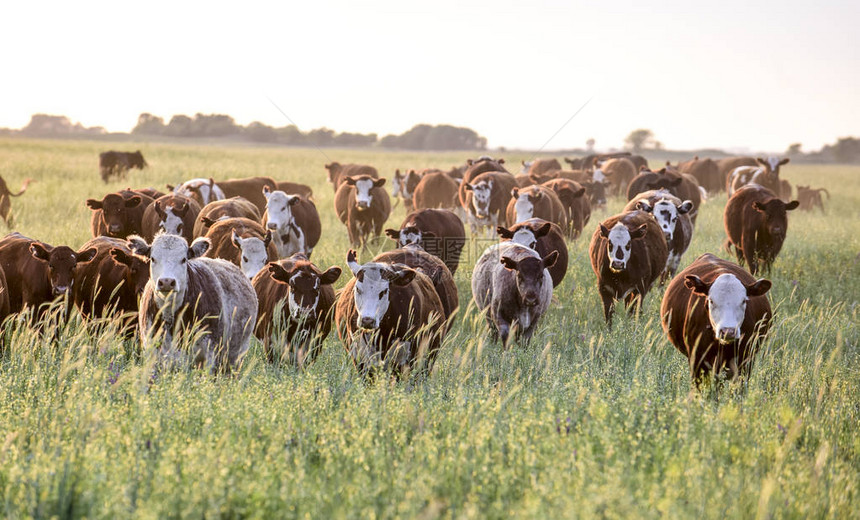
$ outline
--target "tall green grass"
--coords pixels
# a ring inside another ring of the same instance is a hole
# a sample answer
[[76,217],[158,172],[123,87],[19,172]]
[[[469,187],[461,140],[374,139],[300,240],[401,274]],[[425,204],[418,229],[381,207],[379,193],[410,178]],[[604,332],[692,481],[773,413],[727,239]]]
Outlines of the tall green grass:
[[[860,168],[788,165],[784,174],[789,180],[828,188],[834,195],[826,213],[790,213],[788,240],[770,275],[776,319],[749,381],[692,391],[686,361],[666,340],[657,317],[661,290],[651,292],[638,320],[619,312],[612,331],[605,327],[586,248],[596,222],[622,207],[622,200],[610,201],[610,211],[595,214],[585,236],[571,245],[569,271],[531,344],[504,351],[489,341],[484,322],[470,302],[470,270],[486,243],[476,239],[457,274],[461,311],[430,376],[397,383],[383,378],[369,385],[357,374],[335,335],[329,337],[317,362],[304,371],[266,364],[256,341],[235,378],[217,378],[196,370],[154,373],[154,357],[120,334],[110,321],[87,327],[76,315],[64,324],[52,319],[40,332],[15,319],[4,328],[0,369],[0,517],[170,518],[175,517],[237,518],[450,517],[856,517],[860,500],[860,359],[857,306],[860,299]],[[22,198],[13,200],[18,230],[34,238],[78,247],[91,236],[85,199],[126,187],[160,186],[196,176],[234,177],[265,174],[312,184],[323,221],[324,237],[313,258],[322,267],[345,264],[347,232],[332,213],[332,194],[321,165],[331,160],[371,163],[389,178],[395,168],[454,165],[463,161],[464,155],[335,150],[292,149],[129,144],[126,149],[141,149],[152,167],[105,186],[98,177],[97,156],[103,143],[8,140],[0,140],[0,173],[14,190],[26,176],[38,180]],[[721,253],[723,194],[704,205],[685,265],[703,252]],[[405,215],[400,205],[388,224],[396,227]],[[526,157],[506,156],[511,165]]]

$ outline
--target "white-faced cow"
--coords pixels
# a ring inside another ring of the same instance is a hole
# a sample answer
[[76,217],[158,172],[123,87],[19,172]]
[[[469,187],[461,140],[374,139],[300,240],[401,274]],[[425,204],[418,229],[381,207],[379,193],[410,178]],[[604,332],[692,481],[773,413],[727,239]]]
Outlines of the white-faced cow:
[[511,241],[530,248],[536,250],[542,258],[547,258],[551,252],[556,252],[558,256],[553,265],[547,268],[551,276],[554,288],[560,285],[566,274],[569,260],[569,256],[563,232],[558,225],[538,218],[533,218],[513,226],[509,229],[499,226],[497,232],[502,241]]
[[770,190],[759,185],[751,184],[738,189],[730,198],[724,211],[724,223],[728,237],[727,250],[734,246],[738,262],[742,265],[746,261],[752,274],[756,274],[760,266],[769,271],[785,240],[788,226],[787,211],[796,209],[799,205],[798,201],[784,202]]
[[463,208],[467,213],[471,230],[473,236],[477,234],[481,228],[489,227],[488,233],[495,229],[503,220],[511,192],[517,186],[515,176],[505,172],[486,172],[475,177],[469,182],[464,179],[462,187],[466,194],[463,199]]
[[515,187],[511,191],[511,196],[506,208],[506,219],[508,227],[533,218],[539,218],[556,224],[564,230],[568,229],[568,221],[567,214],[557,194],[551,188],[540,185],[533,185],[526,188]]
[[399,229],[385,229],[386,235],[397,242],[399,248],[411,244],[418,244],[427,252],[441,259],[452,273],[456,273],[459,263],[461,252],[466,242],[464,225],[458,216],[449,210],[441,209],[422,209],[409,214],[404,220]]
[[199,216],[194,226],[194,238],[205,236],[209,227],[219,220],[233,217],[240,218],[246,218],[260,223],[262,213],[258,210],[256,206],[243,197],[232,197],[232,198],[215,201],[208,204],[201,209]]
[[662,231],[668,247],[668,255],[666,268],[661,277],[661,281],[672,277],[676,273],[682,257],[689,246],[692,238],[694,227],[689,215],[693,207],[692,201],[682,201],[677,197],[664,190],[652,190],[640,194],[625,206],[624,211],[640,210],[651,214],[656,220]]
[[167,194],[157,199],[147,207],[143,214],[142,229],[141,235],[148,240],[152,240],[158,232],[183,236],[187,240],[193,240],[194,227],[200,214],[201,208],[195,200],[176,194]]
[[[176,235],[158,234],[150,245],[142,237],[134,236],[128,238],[128,246],[136,254],[150,262],[150,277],[141,300],[139,315],[139,332],[145,349],[156,346],[163,362],[185,364],[191,363],[215,371],[229,371],[236,368],[247,351],[257,315],[257,297],[249,280],[237,266],[224,260],[203,257],[209,247],[209,239],[199,238],[189,245],[185,239]],[[183,342],[193,342],[188,353],[182,347]]]
[[442,303],[445,319],[449,320],[459,307],[458,292],[452,273],[441,259],[428,253],[418,244],[412,243],[394,250],[381,253],[372,260],[376,263],[395,264],[402,264],[414,269],[419,272],[425,274],[431,281]]
[[391,196],[395,199],[395,208],[399,203],[401,198],[404,202],[404,206],[407,212],[411,212],[414,208],[413,201],[413,195],[417,186],[420,182],[423,176],[423,172],[419,173],[412,168],[405,174],[401,174],[398,168],[392,180]]
[[266,230],[257,222],[242,218],[227,218],[216,222],[210,227],[206,235],[210,245],[206,253],[206,257],[224,259],[239,267],[248,279],[252,279],[269,262],[277,260],[278,256],[272,238],[271,230]]
[[374,236],[379,236],[391,212],[391,205],[388,193],[382,188],[386,179],[375,179],[367,175],[356,177],[347,177],[343,179],[335,195],[335,209],[339,218],[347,227],[350,243],[355,247],[364,247],[369,237]]
[[273,242],[280,258],[286,258],[298,253],[303,253],[310,257],[321,236],[321,224],[319,215],[315,205],[312,201],[298,195],[291,195],[279,190],[271,191],[266,187],[263,191],[267,204],[262,220],[265,226],[273,235]]
[[353,164],[341,164],[337,162],[333,162],[324,166],[328,172],[328,180],[332,185],[335,193],[347,177],[354,177],[367,176],[374,179],[379,179],[377,168],[369,165]]

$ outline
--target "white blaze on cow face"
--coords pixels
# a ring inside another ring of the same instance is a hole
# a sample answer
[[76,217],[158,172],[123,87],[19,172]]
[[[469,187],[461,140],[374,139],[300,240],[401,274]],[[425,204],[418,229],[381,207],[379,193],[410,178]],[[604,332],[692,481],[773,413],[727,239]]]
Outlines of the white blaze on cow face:
[[188,267],[187,262],[204,255],[211,245],[208,238],[198,238],[189,246],[184,238],[176,235],[160,234],[155,237],[151,246],[147,246],[145,241],[139,237],[129,237],[129,247],[136,253],[150,258],[150,281],[155,289],[154,294],[156,302],[161,305],[169,295],[173,296],[174,307],[179,306],[184,299],[188,284]]
[[399,230],[399,242],[401,247],[412,244],[421,244],[422,238],[422,232],[416,227],[412,226],[408,226]]
[[617,273],[627,268],[627,264],[631,257],[632,245],[632,238],[629,231],[625,225],[619,222],[609,231],[608,237],[608,255],[610,262],[610,270]]
[[165,234],[182,235],[183,231],[183,219],[175,213],[175,209],[173,205],[169,205],[164,209],[165,217],[160,224],[160,228]]
[[489,208],[492,192],[493,184],[492,180],[486,180],[475,184],[470,184],[473,194],[472,201],[476,216],[480,218],[489,218]]
[[707,312],[711,327],[717,340],[721,343],[728,344],[741,339],[743,333],[742,328],[746,313],[746,309],[750,296],[762,296],[769,290],[772,284],[769,280],[759,280],[746,287],[734,274],[726,273],[719,276],[709,285],[694,275],[687,276],[684,284],[696,294],[706,297]]
[[771,156],[767,158],[767,162],[770,167],[770,171],[772,172],[776,172],[780,165],[780,161],[779,157],[775,156]]
[[354,186],[355,188],[355,196],[356,204],[359,209],[365,209],[369,208],[372,202],[372,193],[371,191],[374,186],[374,181],[371,179],[362,179],[355,182]]
[[515,231],[511,239],[512,242],[522,245],[531,249],[535,250],[537,245],[537,240],[532,230],[526,227],[523,227]]
[[226,197],[223,192],[212,179],[196,178],[185,182],[174,188],[174,193],[198,200],[202,206],[217,200],[222,200]]
[[400,196],[405,196],[405,179],[403,175],[397,170],[392,180],[392,186],[391,193],[392,197],[396,198]]
[[[291,318],[295,321],[300,321],[308,318],[314,314],[317,309],[319,303],[321,282],[319,277],[313,276],[308,273],[300,272],[291,276],[288,283],[291,289],[289,293],[288,304]],[[298,296],[301,291],[305,296],[304,301],[300,302]]]
[[672,240],[679,215],[678,209],[673,202],[663,199],[661,199],[654,204],[652,211],[655,218],[666,238],[667,242]]
[[266,228],[279,235],[284,235],[289,233],[290,226],[295,224],[292,208],[299,200],[299,196],[291,196],[280,190],[272,191],[268,191],[264,190],[264,194],[267,200],[266,210],[267,214]]
[[234,229],[232,239],[234,244],[241,254],[239,265],[244,275],[249,279],[253,279],[258,272],[265,267],[268,261],[268,254],[266,244],[263,239],[256,237],[251,237],[243,238],[238,236]]
[[356,312],[356,324],[360,329],[373,330],[379,328],[381,321],[388,311],[390,302],[389,298],[391,285],[408,285],[413,279],[417,272],[404,266],[370,262],[364,265],[358,264],[355,258],[355,252],[351,250],[347,257],[347,264],[356,278],[353,290],[353,295]]
[[534,204],[530,199],[528,191],[524,190],[518,192],[514,208],[516,216],[516,223],[521,223],[533,217],[534,209]]

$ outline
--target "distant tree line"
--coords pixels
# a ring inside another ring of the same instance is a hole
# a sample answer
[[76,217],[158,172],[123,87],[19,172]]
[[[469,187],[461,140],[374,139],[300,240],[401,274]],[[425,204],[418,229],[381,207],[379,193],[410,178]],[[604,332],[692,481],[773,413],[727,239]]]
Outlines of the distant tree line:
[[[27,126],[23,127],[19,132],[21,135],[33,137],[80,136],[94,136],[103,135],[107,133],[103,127],[85,127],[80,123],[72,123],[67,116],[40,114],[33,114]],[[15,132],[7,129],[6,135],[11,134]]]
[[802,152],[802,143],[795,143],[789,146],[786,153],[794,162],[822,163],[860,164],[860,138],[850,137],[839,138],[835,144],[823,146],[820,150],[807,153]]

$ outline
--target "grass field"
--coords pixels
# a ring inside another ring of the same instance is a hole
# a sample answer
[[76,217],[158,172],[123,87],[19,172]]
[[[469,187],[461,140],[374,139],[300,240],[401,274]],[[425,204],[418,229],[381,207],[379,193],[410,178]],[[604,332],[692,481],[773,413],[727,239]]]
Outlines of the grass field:
[[[687,362],[666,340],[657,317],[662,290],[652,291],[638,320],[619,312],[613,330],[606,329],[586,249],[595,223],[623,207],[619,199],[593,217],[585,237],[570,245],[570,269],[532,343],[505,351],[487,341],[486,329],[471,303],[469,274],[485,243],[475,241],[457,274],[461,311],[430,376],[422,381],[364,383],[333,333],[319,360],[305,372],[266,364],[255,341],[237,378],[213,378],[199,371],[168,373],[150,386],[151,356],[134,354],[134,342],[124,341],[110,324],[87,328],[76,318],[40,335],[14,322],[5,328],[0,374],[0,517],[172,518],[579,517],[642,518],[858,517],[860,506],[860,358],[858,319],[860,295],[860,167],[787,165],[782,176],[793,182],[828,188],[833,195],[826,214],[792,212],[786,244],[771,274],[775,322],[747,385],[691,391]],[[323,164],[332,160],[370,163],[389,179],[395,169],[462,164],[466,153],[434,154],[300,149],[128,144],[121,149],[142,150],[151,168],[105,186],[98,177],[97,163],[103,142],[0,140],[0,174],[14,191],[27,176],[38,180],[13,206],[19,232],[50,243],[78,247],[90,237],[90,213],[83,200],[125,187],[157,186],[201,176],[224,178],[263,174],[312,184],[323,221],[323,239],[314,253],[315,264],[345,266],[346,231],[335,216]],[[682,268],[703,252],[718,252],[723,239],[723,194],[704,205]],[[388,223],[396,228],[405,215],[401,204]],[[505,156],[509,164],[518,165],[523,156]],[[351,276],[347,270],[336,285],[341,288]]]

